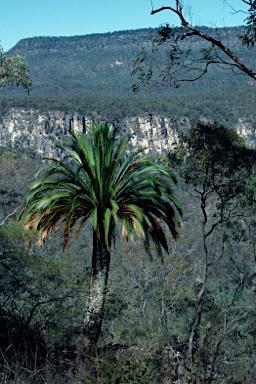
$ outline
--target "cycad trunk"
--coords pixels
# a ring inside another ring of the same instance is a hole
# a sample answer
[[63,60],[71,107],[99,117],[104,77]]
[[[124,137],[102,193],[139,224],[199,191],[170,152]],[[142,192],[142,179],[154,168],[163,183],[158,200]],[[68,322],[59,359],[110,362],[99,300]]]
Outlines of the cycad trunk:
[[90,347],[94,347],[97,343],[100,335],[102,323],[104,315],[105,293],[106,295],[108,277],[110,262],[110,253],[107,248],[105,242],[104,231],[100,230],[98,235],[95,230],[93,233],[93,244],[92,265],[92,269],[90,281],[89,295],[88,296],[86,312],[84,321],[85,325],[85,336],[89,339]]

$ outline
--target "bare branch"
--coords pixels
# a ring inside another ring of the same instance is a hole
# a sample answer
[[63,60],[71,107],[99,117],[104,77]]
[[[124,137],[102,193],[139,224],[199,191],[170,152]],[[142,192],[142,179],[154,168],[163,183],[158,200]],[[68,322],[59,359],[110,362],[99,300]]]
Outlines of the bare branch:
[[4,225],[6,221],[7,221],[9,217],[13,215],[19,210],[20,206],[18,207],[12,212],[6,216],[4,220],[0,223],[0,226]]
[[[240,73],[248,76],[256,81],[256,71],[248,67],[241,58],[237,56],[223,40],[219,38],[214,31],[210,31],[203,28],[192,25],[187,19],[184,13],[182,2],[180,0],[176,0],[174,6],[162,6],[154,10],[152,0],[151,3],[152,9],[150,14],[154,15],[167,10],[179,18],[180,27],[171,27],[168,23],[161,26],[158,32],[158,37],[152,39],[152,49],[142,48],[141,52],[134,61],[134,67],[133,74],[138,74],[138,82],[133,86],[133,90],[137,91],[141,85],[158,84],[165,84],[173,86],[177,88],[181,82],[193,82],[203,77],[208,71],[210,65],[220,66],[232,70],[237,69]],[[256,1],[246,0],[243,2],[250,7],[247,13],[245,32],[240,38],[241,44],[247,47],[253,47],[256,40]],[[198,38],[208,46],[194,54],[188,40],[192,38]],[[169,44],[168,48],[159,49],[165,42]],[[184,45],[183,41],[188,41]]]
[[166,10],[169,10],[177,15],[180,19],[181,24],[182,26],[187,28],[193,32],[193,35],[196,35],[207,41],[211,43],[215,46],[219,48],[223,52],[234,62],[241,71],[245,73],[249,76],[256,80],[256,73],[245,65],[234,53],[219,40],[218,40],[211,36],[203,32],[199,29],[198,28],[193,26],[186,20],[184,15],[182,12],[182,7],[180,1],[176,1],[177,5],[175,9],[171,7],[164,7],[164,6],[158,9],[154,10],[152,10],[151,14],[155,14]]

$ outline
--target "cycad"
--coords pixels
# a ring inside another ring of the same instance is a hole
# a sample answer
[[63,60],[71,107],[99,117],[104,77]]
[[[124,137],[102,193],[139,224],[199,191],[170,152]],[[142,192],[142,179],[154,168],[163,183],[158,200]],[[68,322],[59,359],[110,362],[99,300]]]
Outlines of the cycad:
[[111,125],[101,124],[92,126],[90,131],[87,135],[80,133],[71,133],[73,139],[64,150],[65,157],[60,160],[54,160],[40,170],[36,180],[30,187],[26,202],[18,217],[23,220],[25,228],[35,230],[39,244],[43,243],[48,236],[61,226],[64,230],[64,247],[68,240],[71,232],[80,233],[85,222],[90,221],[93,229],[93,241],[92,264],[90,287],[85,317],[85,332],[91,344],[96,344],[100,333],[104,312],[104,304],[109,270],[111,245],[115,232],[121,227],[122,234],[125,240],[134,239],[134,235],[142,240],[148,253],[150,253],[150,240],[155,244],[157,253],[162,257],[162,251],[169,251],[163,224],[170,230],[173,238],[177,238],[178,217],[181,213],[181,209],[171,190],[171,185],[176,181],[170,170],[157,163],[154,159],[143,155],[141,150],[133,151],[129,147],[129,135],[122,136],[120,140],[116,141],[116,131]]

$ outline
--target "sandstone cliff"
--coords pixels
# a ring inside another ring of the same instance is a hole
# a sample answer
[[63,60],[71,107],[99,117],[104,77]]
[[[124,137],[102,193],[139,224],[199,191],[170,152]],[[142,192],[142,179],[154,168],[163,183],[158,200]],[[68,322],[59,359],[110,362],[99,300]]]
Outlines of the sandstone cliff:
[[[50,157],[60,155],[60,150],[55,144],[62,144],[69,130],[81,131],[85,132],[87,128],[91,123],[96,122],[92,117],[54,111],[50,111],[43,113],[35,109],[28,110],[16,108],[11,108],[2,118],[0,125],[0,146],[16,148],[27,148],[33,151],[38,157]],[[185,132],[190,128],[191,124],[187,117],[180,118],[166,117],[147,115],[115,121],[114,124],[120,127],[121,131],[130,131],[132,134],[132,144],[135,146],[140,146],[162,153],[168,151],[177,140],[179,133]],[[246,119],[240,118],[236,125],[237,132],[242,135],[250,146],[255,146],[256,138],[256,118]]]

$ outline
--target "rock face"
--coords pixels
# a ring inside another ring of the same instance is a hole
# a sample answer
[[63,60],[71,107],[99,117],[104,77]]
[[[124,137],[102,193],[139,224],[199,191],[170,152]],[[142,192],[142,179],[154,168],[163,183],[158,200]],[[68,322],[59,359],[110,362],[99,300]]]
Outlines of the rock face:
[[[31,149],[38,157],[55,157],[60,155],[61,149],[57,147],[62,144],[70,129],[82,132],[86,132],[88,125],[95,122],[93,118],[89,116],[82,116],[78,114],[74,114],[55,111],[50,111],[43,113],[35,109],[28,110],[16,108],[11,108],[2,118],[0,125],[0,145],[5,147]],[[146,151],[156,151],[159,153],[164,153],[171,150],[173,144],[177,142],[178,136],[181,132],[185,132],[190,128],[191,124],[188,118],[177,118],[148,115],[129,118],[113,122],[124,132],[130,131],[132,134],[132,146],[146,148]],[[252,119],[240,119],[237,124],[236,128],[239,134],[243,135],[250,146],[255,145],[256,139],[255,121]]]
[[[37,110],[29,110],[13,108],[2,118],[0,126],[0,146],[10,146],[13,148],[30,148],[37,156],[44,157],[54,157],[60,155],[60,149],[55,145],[61,145],[70,129],[75,131],[86,132],[87,128],[91,123],[99,122],[88,116],[83,116],[76,114],[65,113],[56,111],[49,111],[43,114]],[[189,128],[190,124],[188,119],[164,118],[150,115],[146,117],[141,117],[127,118],[120,121],[115,121],[114,124],[120,127],[121,131],[125,132],[130,131],[132,134],[132,145],[147,148],[147,152],[153,150],[162,153],[170,149],[172,144],[176,141],[179,133]]]
[[63,142],[63,138],[67,135],[70,128],[77,130],[83,130],[87,124],[92,123],[91,119],[87,121],[85,117],[63,113],[49,111],[43,114],[36,110],[31,109],[27,110],[24,109],[12,108],[3,117],[0,126],[0,145],[15,148],[24,148],[32,150],[39,157],[54,157],[59,155],[61,151],[56,145],[61,145]]
[[253,118],[246,118],[248,119],[241,118],[239,119],[237,124],[236,127],[238,134],[245,138],[247,146],[255,148],[256,146],[256,119],[255,117]]

